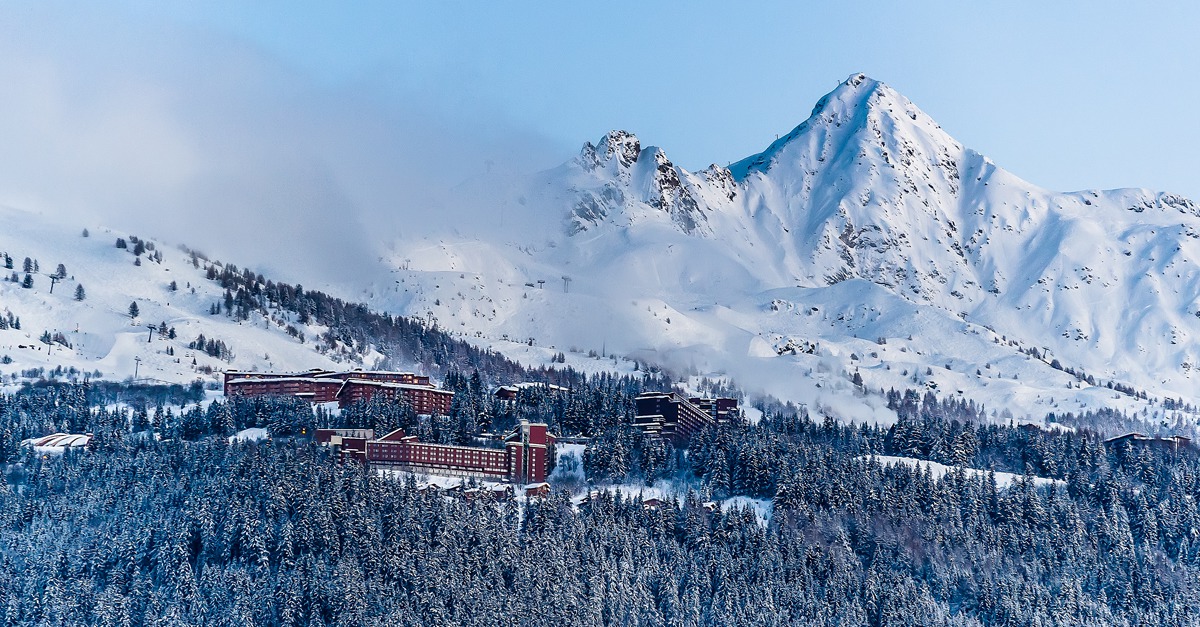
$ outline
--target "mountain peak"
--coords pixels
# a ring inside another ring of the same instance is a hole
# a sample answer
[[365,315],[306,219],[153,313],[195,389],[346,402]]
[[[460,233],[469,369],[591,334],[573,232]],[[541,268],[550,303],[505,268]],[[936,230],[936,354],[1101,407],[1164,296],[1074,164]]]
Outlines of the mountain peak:
[[590,142],[586,142],[580,154],[580,161],[586,169],[593,170],[603,167],[615,158],[619,168],[628,168],[636,161],[641,151],[640,140],[632,133],[622,130],[613,130],[603,136],[598,145],[594,145]]
[[850,75],[843,81],[839,85],[831,94],[836,94],[840,92],[848,92],[869,94],[880,88],[888,89],[885,84],[862,73],[856,73]]
[[686,233],[707,233],[706,220],[696,196],[696,186],[708,180],[724,196],[731,199],[736,195],[730,178],[727,186],[717,172],[706,178],[698,178],[672,163],[661,148],[642,145],[636,136],[624,130],[612,130],[596,144],[586,142],[575,164],[587,175],[575,183],[570,192],[574,197],[574,206],[568,217],[567,232],[573,234],[589,230],[595,225],[618,216],[623,224],[667,217]]
[[933,140],[959,151],[961,146],[909,100],[884,83],[861,73],[851,75],[830,92],[819,99],[807,119],[784,136],[778,138],[764,150],[732,164],[729,169],[736,180],[742,181],[752,172],[764,172],[772,166],[788,145],[815,132],[842,138],[837,144],[845,144],[853,139],[851,135],[871,126],[870,133],[878,140],[885,126],[893,133],[903,133],[905,129],[936,135]]
[[880,94],[896,95],[894,91],[881,82],[871,78],[861,73],[851,75],[816,103],[810,117],[815,116],[827,108],[833,103],[840,103],[844,108],[871,107],[873,95]]

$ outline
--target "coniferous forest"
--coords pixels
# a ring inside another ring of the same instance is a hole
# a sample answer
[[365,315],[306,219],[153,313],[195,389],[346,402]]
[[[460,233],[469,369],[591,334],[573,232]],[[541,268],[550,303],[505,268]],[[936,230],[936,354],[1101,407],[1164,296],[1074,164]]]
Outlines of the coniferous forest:
[[[594,435],[582,461],[600,492],[583,505],[560,489],[527,503],[460,499],[419,489],[414,481],[376,477],[357,464],[345,464],[297,433],[313,423],[335,424],[373,413],[369,407],[355,407],[335,419],[291,400],[241,399],[168,409],[127,409],[87,385],[30,387],[0,399],[0,467],[0,624],[7,625],[496,625],[722,625],[1187,625],[1200,621],[1200,508],[1200,461],[1194,451],[1106,444],[1090,431],[1063,433],[981,424],[982,407],[910,393],[889,395],[901,419],[890,429],[811,421],[804,411],[775,405],[758,424],[733,423],[701,433],[686,455],[644,441],[623,425],[642,378],[582,376],[568,392],[536,392],[516,409],[495,407],[475,374],[448,377],[462,395],[455,411],[501,423],[528,416],[547,420],[557,429]],[[652,508],[602,490],[605,480],[635,482],[669,477],[681,485],[681,501]],[[905,466],[881,466],[871,455],[903,455],[1025,475],[1005,488],[993,476],[953,471],[940,478]],[[43,457],[16,445],[23,438],[55,431],[95,433],[90,450]],[[461,414],[422,422],[400,409],[388,419],[416,421],[430,439],[463,438]],[[766,522],[748,507],[711,511],[703,502],[735,495],[774,499]],[[271,442],[230,444],[224,436],[247,426],[269,426],[277,436]],[[185,400],[187,389],[166,394],[167,402]],[[1039,487],[1032,476],[1057,480]]]

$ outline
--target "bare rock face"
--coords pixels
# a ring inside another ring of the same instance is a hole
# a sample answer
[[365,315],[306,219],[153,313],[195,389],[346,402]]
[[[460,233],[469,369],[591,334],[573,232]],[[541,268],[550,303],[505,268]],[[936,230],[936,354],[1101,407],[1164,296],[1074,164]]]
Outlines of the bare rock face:
[[591,171],[604,168],[615,160],[616,167],[621,170],[626,170],[635,163],[641,150],[640,142],[636,136],[626,131],[620,130],[614,130],[605,135],[596,146],[588,142],[584,145],[579,158],[579,162],[586,170]]
[[694,185],[706,185],[706,180],[692,175],[674,165],[661,149],[653,147],[642,148],[638,137],[625,131],[615,130],[605,135],[598,144],[586,143],[572,165],[578,174],[583,174],[586,183],[571,188],[575,196],[567,227],[568,233],[575,234],[594,229],[612,218],[617,218],[626,223],[635,223],[656,213],[666,216],[685,233],[706,233],[705,220],[701,205],[692,189]]

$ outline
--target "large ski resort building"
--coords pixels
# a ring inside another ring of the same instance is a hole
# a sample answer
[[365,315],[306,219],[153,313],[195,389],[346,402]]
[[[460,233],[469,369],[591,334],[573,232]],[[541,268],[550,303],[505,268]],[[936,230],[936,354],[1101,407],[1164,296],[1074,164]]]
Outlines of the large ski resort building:
[[[360,461],[378,469],[393,469],[432,474],[469,477],[517,483],[533,483],[545,481],[555,438],[542,423],[522,422],[503,438],[503,446],[495,448],[459,446],[420,442],[400,428],[378,438],[372,429],[347,428],[317,429],[314,435],[317,443],[337,448],[343,460]],[[314,370],[300,373],[284,373],[229,371],[225,373],[224,392],[226,396],[296,396],[314,403],[337,402],[340,407],[379,396],[410,404],[418,415],[449,414],[454,393],[433,386],[427,376],[401,372],[352,370],[340,372]]]
[[686,445],[693,434],[708,426],[728,421],[737,411],[737,400],[730,398],[686,398],[674,392],[649,392],[638,395],[635,399],[635,415],[633,424],[645,433],[672,440],[677,445]]
[[546,424],[521,422],[503,440],[504,448],[490,448],[447,445],[419,442],[416,436],[406,435],[403,429],[397,429],[377,439],[370,429],[318,429],[315,435],[318,443],[338,447],[344,460],[355,460],[370,464],[373,469],[392,469],[431,474],[468,477],[516,483],[533,483],[545,481],[548,471],[548,464],[555,438],[549,432]]
[[408,403],[417,414],[448,414],[454,393],[433,386],[427,376],[400,372],[354,370],[338,372],[322,370],[314,370],[300,373],[280,373],[229,371],[225,373],[224,392],[226,396],[296,396],[314,403],[337,402],[341,408],[358,401],[380,396]]

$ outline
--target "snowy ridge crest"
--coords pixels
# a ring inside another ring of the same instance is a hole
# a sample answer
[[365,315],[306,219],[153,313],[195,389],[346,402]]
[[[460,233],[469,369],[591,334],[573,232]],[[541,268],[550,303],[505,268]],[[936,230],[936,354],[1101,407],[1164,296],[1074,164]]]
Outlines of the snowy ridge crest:
[[715,173],[701,177],[694,176],[672,163],[661,149],[656,147],[643,147],[634,134],[615,129],[605,135],[598,144],[586,143],[579,156],[571,165],[580,180],[567,191],[574,197],[567,227],[568,233],[575,234],[594,229],[607,221],[615,220],[626,225],[648,220],[668,220],[687,234],[710,234],[703,210],[707,208],[700,197],[711,181],[727,195],[735,193],[729,187],[732,181]]

